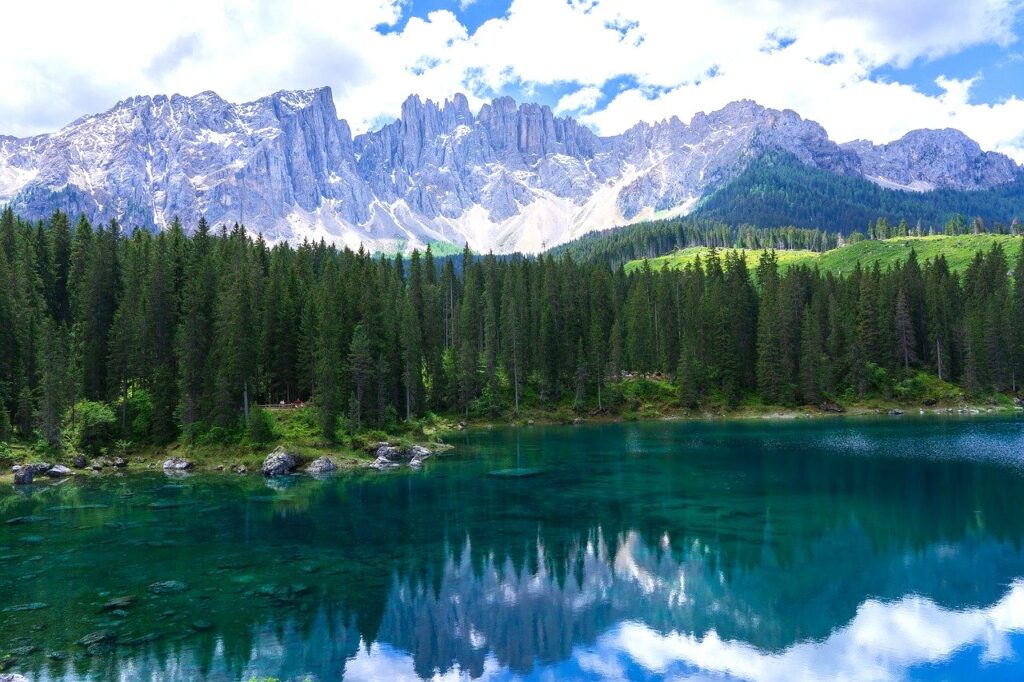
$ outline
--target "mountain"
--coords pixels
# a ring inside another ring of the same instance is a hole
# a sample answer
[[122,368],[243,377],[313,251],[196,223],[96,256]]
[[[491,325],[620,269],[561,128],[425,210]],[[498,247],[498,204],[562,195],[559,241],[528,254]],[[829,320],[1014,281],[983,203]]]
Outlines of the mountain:
[[602,137],[572,118],[554,116],[549,107],[499,97],[474,113],[462,94],[440,104],[414,96],[406,100],[397,121],[353,138],[349,125],[338,116],[329,88],[276,93],[249,103],[233,104],[213,93],[129,98],[104,113],[83,117],[53,134],[26,138],[0,137],[0,199],[27,217],[43,217],[58,208],[98,220],[117,218],[127,224],[162,228],[176,216],[192,226],[202,214],[212,223],[239,222],[273,240],[308,238],[389,251],[441,241],[501,252],[543,250],[598,229],[686,213],[727,186],[767,153],[782,153],[807,168],[834,177],[865,179],[880,187],[916,190],[988,190],[1019,179],[1023,171],[1008,157],[985,151],[959,131],[915,131],[885,146],[858,141],[842,145],[833,142],[821,126],[790,111],[771,110],[745,99],[685,123],[675,117],[653,124],[639,123],[618,136]]
[[[814,168],[783,152],[770,151],[754,160],[730,182],[708,195],[691,215],[737,225],[747,224],[769,227],[793,226],[809,228],[823,226],[843,234],[862,229],[882,216],[894,225],[905,219],[912,228],[920,223],[924,229],[937,228],[938,232],[953,215],[960,214],[968,219],[980,218],[988,225],[1007,225],[1024,218],[1024,178],[1008,158],[997,155],[987,165],[976,162],[962,166],[969,171],[953,175],[948,167],[941,169],[934,163],[900,165],[898,159],[913,158],[911,151],[892,156],[885,162],[893,171],[884,185],[855,175],[839,175]],[[898,177],[908,185],[928,182],[939,186],[946,185],[934,190],[903,191],[890,188]],[[966,189],[949,189],[956,183]],[[929,166],[935,171],[927,174]]]

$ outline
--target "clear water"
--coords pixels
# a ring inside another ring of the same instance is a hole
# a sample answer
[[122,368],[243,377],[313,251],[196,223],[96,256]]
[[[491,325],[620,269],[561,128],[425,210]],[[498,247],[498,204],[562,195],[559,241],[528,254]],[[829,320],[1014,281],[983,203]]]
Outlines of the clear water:
[[[285,482],[221,475],[171,479],[160,473],[77,480],[23,490],[0,489],[0,658],[9,651],[19,660],[12,669],[36,679],[340,679],[401,680],[422,677],[512,679],[1024,679],[1024,420],[898,420],[749,423],[665,423],[480,430],[458,435],[456,454],[416,472],[371,473],[322,481],[301,477]],[[98,645],[77,643],[97,631]]]

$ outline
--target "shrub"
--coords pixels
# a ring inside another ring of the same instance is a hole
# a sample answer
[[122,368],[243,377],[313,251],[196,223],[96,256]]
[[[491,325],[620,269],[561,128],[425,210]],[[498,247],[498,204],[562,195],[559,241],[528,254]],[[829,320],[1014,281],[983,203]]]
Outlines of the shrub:
[[67,414],[65,418],[64,437],[71,450],[83,450],[94,454],[109,443],[114,434],[116,420],[112,407],[103,402],[82,399]]

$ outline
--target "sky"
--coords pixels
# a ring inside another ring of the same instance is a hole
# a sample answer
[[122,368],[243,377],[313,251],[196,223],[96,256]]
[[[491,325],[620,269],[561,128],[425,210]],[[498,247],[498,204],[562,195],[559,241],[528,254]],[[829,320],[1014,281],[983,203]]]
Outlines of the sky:
[[1024,164],[1024,0],[292,0],[176,0],[172,2],[34,0],[5,6],[0,68],[0,134],[23,136],[56,130],[80,116],[103,111],[130,95],[215,92],[232,101],[248,101],[278,90],[331,86],[339,114],[359,133],[395,119],[410,93],[440,101],[462,91],[475,108],[499,95],[548,104],[560,115],[572,115],[602,134],[617,134],[641,120],[651,122],[675,115],[687,122],[698,111],[712,111],[744,97],[773,108],[788,108],[822,124],[836,142],[862,138],[885,143],[917,128],[960,128],[987,149],[1005,152]]

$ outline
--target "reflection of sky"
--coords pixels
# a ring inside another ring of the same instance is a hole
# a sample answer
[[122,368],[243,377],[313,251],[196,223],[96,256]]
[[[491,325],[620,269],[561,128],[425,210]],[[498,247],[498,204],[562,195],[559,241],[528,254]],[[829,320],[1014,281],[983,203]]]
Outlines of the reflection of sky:
[[[511,679],[656,679],[831,680],[977,679],[982,674],[1011,680],[1010,665],[1019,666],[1024,649],[1024,582],[1016,581],[1001,600],[989,607],[959,611],[944,609],[928,599],[912,596],[893,602],[864,601],[853,620],[822,641],[802,641],[778,653],[768,653],[743,642],[721,639],[713,630],[701,636],[673,632],[663,635],[636,621],[621,622],[599,636],[592,645],[575,647],[569,660],[538,667],[523,677],[499,666],[492,655],[488,658],[481,678],[498,680]],[[399,681],[419,679],[412,656],[387,645],[362,645],[346,667],[346,679]],[[462,679],[466,674],[457,667],[444,672],[436,670],[433,680]]]

